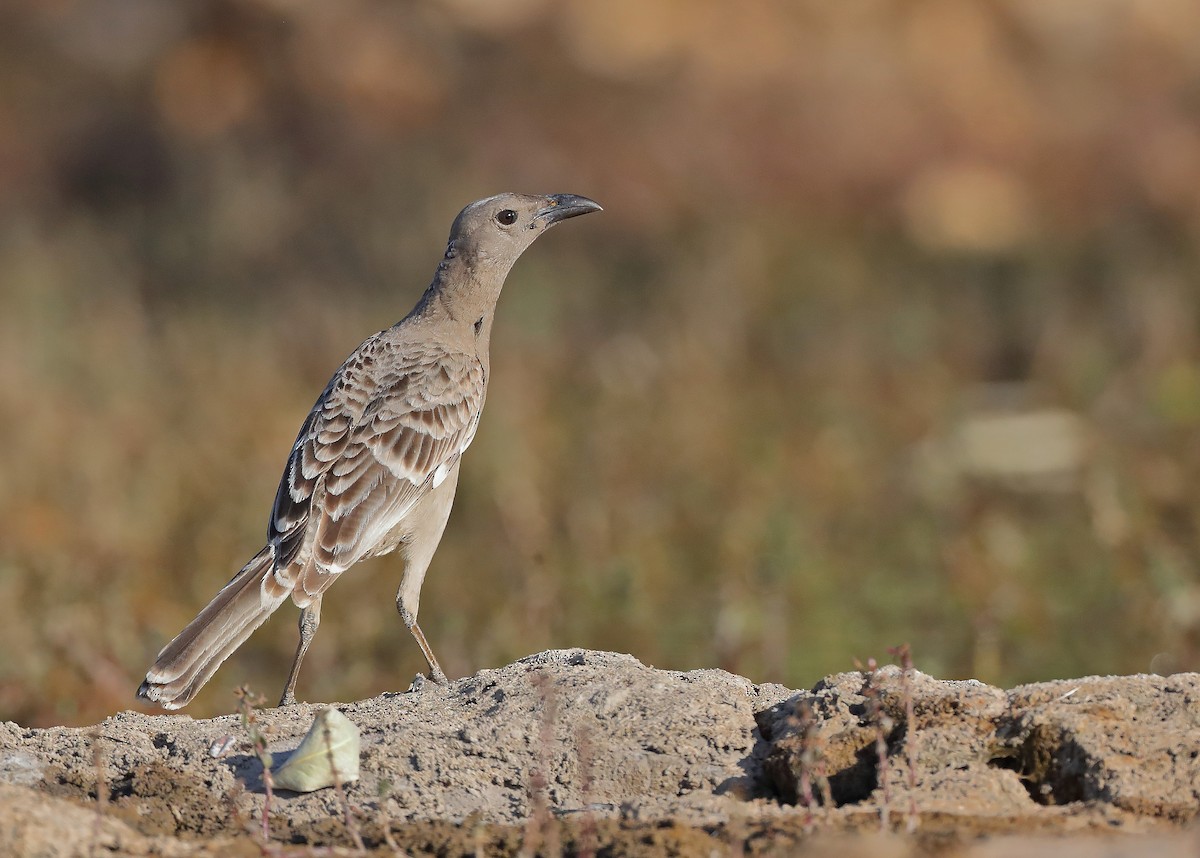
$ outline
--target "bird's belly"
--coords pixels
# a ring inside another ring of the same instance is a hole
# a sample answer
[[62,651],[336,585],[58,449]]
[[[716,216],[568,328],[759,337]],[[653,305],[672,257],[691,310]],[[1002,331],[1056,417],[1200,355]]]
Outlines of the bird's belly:
[[364,559],[371,557],[376,557],[388,554],[394,551],[398,546],[407,541],[410,535],[408,530],[403,523],[390,531],[370,550],[364,554]]

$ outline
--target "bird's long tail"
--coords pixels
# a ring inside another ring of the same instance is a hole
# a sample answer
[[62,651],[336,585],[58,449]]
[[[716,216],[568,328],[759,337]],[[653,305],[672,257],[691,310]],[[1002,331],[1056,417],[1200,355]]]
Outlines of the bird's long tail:
[[138,691],[138,696],[157,703],[165,709],[178,709],[186,705],[226,659],[285,601],[290,591],[269,578],[274,570],[272,546],[267,546],[245,565],[213,599],[159,654]]

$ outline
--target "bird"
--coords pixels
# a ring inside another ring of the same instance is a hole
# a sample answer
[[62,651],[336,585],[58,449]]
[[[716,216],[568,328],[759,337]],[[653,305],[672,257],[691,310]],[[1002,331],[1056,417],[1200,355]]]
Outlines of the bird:
[[323,594],[335,580],[358,562],[399,550],[405,565],[396,598],[397,611],[427,660],[430,680],[441,685],[448,681],[417,621],[421,587],[448,520],[458,482],[461,459],[477,432],[490,378],[489,346],[497,300],[513,264],[543,232],[565,219],[603,210],[596,201],[574,194],[535,195],[504,193],[468,204],[454,220],[443,259],[416,306],[402,320],[362,341],[333,375],[303,422],[289,455],[270,515],[266,544],[158,654],[136,695],[169,710],[185,707],[222,664],[289,596],[299,609],[299,643],[278,705],[292,705],[301,665],[319,627]]

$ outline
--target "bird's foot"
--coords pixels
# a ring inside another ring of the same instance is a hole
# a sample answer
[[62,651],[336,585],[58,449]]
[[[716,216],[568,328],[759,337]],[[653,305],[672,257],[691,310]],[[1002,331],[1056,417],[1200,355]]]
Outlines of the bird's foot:
[[285,691],[278,704],[279,709],[280,708],[293,705],[297,702],[293,691],[289,689],[290,690]]
[[428,675],[421,673],[416,674],[407,692],[410,693],[419,694],[428,689],[431,684],[435,686],[443,686],[448,685],[449,681],[445,674],[439,668],[431,670]]

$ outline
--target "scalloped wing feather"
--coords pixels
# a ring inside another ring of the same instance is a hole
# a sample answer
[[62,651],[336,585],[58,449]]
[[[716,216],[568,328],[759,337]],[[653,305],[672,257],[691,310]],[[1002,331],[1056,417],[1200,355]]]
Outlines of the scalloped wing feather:
[[[277,497],[269,534],[280,546],[283,563],[293,562],[306,547],[311,551],[299,579],[297,595],[321,593],[339,573],[380,549],[394,547],[397,528],[435,482],[439,484],[473,439],[485,396],[485,374],[477,357],[427,344],[398,345],[376,334],[348,359],[318,400],[296,440]],[[385,361],[395,368],[386,373],[369,371]]]

